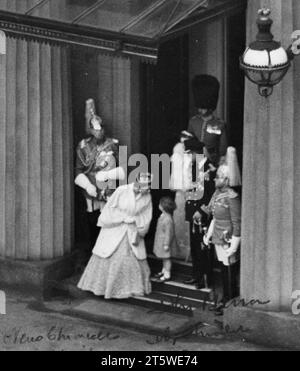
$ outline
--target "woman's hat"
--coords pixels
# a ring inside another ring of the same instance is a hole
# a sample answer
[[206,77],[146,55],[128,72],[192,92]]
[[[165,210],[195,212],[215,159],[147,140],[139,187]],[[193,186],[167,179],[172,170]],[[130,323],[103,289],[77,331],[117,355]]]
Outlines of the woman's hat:
[[149,173],[139,173],[136,180],[137,180],[137,182],[141,185],[148,185],[152,183],[153,179],[153,174]]

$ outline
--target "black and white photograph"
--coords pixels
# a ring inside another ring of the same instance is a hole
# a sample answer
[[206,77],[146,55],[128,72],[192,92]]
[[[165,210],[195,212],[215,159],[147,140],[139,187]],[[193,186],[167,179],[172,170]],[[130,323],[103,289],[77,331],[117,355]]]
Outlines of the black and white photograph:
[[202,364],[201,352],[266,352],[300,351],[300,192],[297,187],[300,183],[300,0],[0,0],[0,351],[98,352],[95,364],[99,367],[184,366],[196,368]]

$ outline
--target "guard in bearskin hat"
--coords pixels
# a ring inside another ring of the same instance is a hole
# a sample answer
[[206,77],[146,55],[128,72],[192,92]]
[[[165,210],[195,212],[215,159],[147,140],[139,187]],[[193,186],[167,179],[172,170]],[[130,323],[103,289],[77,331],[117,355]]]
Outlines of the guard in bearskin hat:
[[95,104],[93,99],[86,100],[86,112],[85,116],[86,120],[85,124],[88,137],[82,140],[77,147],[76,155],[76,175],[75,184],[83,190],[87,208],[87,216],[89,228],[90,240],[90,250],[94,247],[100,231],[97,224],[100,213],[108,198],[113,193],[116,186],[115,182],[120,179],[124,179],[125,173],[121,167],[117,167],[118,153],[118,140],[106,137],[105,130],[102,119],[96,115]]
[[197,110],[196,116],[192,117],[189,123],[188,131],[196,136],[200,142],[204,143],[205,149],[210,162],[217,167],[219,164],[221,157],[226,155],[227,146],[226,126],[223,121],[215,117],[214,112],[217,107],[219,95],[220,85],[218,81],[214,76],[208,75],[196,75],[192,82],[192,87],[194,98],[194,103]]

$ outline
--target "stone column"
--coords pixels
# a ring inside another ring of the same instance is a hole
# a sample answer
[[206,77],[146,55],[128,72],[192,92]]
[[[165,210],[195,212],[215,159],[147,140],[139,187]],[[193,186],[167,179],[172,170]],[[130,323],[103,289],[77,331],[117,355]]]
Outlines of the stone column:
[[140,88],[139,83],[140,79],[139,74],[139,61],[136,59],[130,59],[122,57],[116,57],[99,55],[98,62],[99,96],[98,94],[99,108],[99,112],[103,117],[108,127],[108,133],[114,137],[120,140],[121,145],[127,145],[129,154],[140,151],[140,124],[140,105],[139,98],[140,94],[139,90]]
[[[73,218],[72,214],[73,192],[72,122],[71,115],[69,64],[68,52],[66,48],[19,39],[7,38],[7,54],[0,56],[0,177],[0,246],[1,268],[3,273],[4,260],[12,262],[13,267],[17,267],[16,261],[28,261],[33,262],[52,261],[70,254],[72,246],[72,235]],[[1,275],[1,281],[7,279]]]
[[[247,81],[246,88],[244,153],[243,224],[242,271],[242,296],[247,299],[254,298],[267,299],[271,301],[269,309],[278,310],[286,310],[290,308],[292,291],[300,287],[300,278],[299,259],[297,251],[300,240],[299,227],[299,198],[297,188],[297,182],[299,175],[299,131],[298,127],[299,119],[299,110],[297,102],[297,98],[300,85],[298,70],[300,61],[296,59],[291,69],[280,85],[274,88],[274,93],[270,98],[266,99],[259,96],[254,85]],[[263,3],[272,9],[272,17],[274,21],[273,31],[275,39],[282,40],[283,46],[287,47],[290,43],[290,36],[292,32],[298,26],[295,21],[300,14],[300,9],[296,1],[289,0],[285,1],[274,0]],[[257,11],[260,7],[260,1],[250,1],[248,7],[248,40],[254,39],[257,31],[255,23]]]
[[[232,324],[243,325],[253,330],[249,337],[255,340],[267,341],[271,343],[300,346],[299,337],[300,320],[291,315],[291,297],[293,290],[300,290],[300,195],[299,191],[300,177],[300,109],[299,105],[300,83],[300,60],[295,59],[292,67],[280,85],[276,86],[272,96],[267,99],[259,96],[256,85],[246,81],[245,115],[243,193],[241,285],[241,297],[248,300],[270,301],[269,305],[230,309],[227,320]],[[253,41],[257,32],[256,22],[257,10],[263,5],[271,8],[274,24],[272,30],[276,40],[281,40],[284,47],[288,47],[292,31],[300,28],[300,5],[298,0],[271,0],[267,1],[251,0],[248,4],[248,17],[247,22],[248,42]],[[264,311],[283,312],[287,314],[268,314]]]

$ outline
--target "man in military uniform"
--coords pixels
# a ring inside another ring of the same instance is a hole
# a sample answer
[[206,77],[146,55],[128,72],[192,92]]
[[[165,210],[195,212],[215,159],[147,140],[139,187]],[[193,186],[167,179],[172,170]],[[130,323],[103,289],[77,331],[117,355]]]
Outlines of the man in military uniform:
[[215,77],[208,75],[197,75],[192,82],[192,86],[195,106],[198,111],[197,115],[191,118],[189,124],[188,131],[196,136],[200,142],[204,143],[206,154],[209,160],[215,167],[219,167],[220,158],[226,155],[227,145],[226,124],[221,120],[215,117],[214,112],[216,109],[218,102],[220,85],[218,81]]
[[186,284],[194,284],[197,289],[208,288],[208,283],[211,273],[211,266],[209,258],[208,250],[203,243],[203,237],[209,221],[207,214],[202,210],[202,206],[207,204],[210,198],[210,194],[207,191],[206,183],[209,182],[210,176],[210,172],[214,169],[209,162],[207,158],[203,153],[203,143],[200,143],[196,137],[194,137],[185,141],[185,149],[193,157],[191,166],[192,176],[192,180],[191,188],[186,191],[186,202],[185,207],[186,219],[190,224],[190,247],[193,270],[193,277],[183,282]]
[[224,305],[230,300],[239,295],[238,288],[238,282],[239,260],[238,251],[241,240],[241,204],[239,195],[230,187],[236,187],[241,185],[241,178],[238,168],[235,150],[233,147],[229,147],[228,149],[225,163],[219,167],[215,181],[216,186],[216,190],[208,207],[207,211],[212,214],[213,218],[207,234],[204,238],[204,243],[208,246],[210,239],[214,245],[218,259],[222,264],[223,297],[221,305],[217,309],[217,314],[222,314]]
[[97,222],[101,211],[106,202],[108,197],[113,193],[116,187],[115,181],[124,178],[125,174],[122,168],[117,167],[118,151],[118,140],[105,137],[105,130],[101,118],[95,114],[95,102],[90,98],[86,103],[86,130],[89,136],[81,141],[77,148],[76,155],[76,175],[75,184],[83,189],[85,200],[86,198],[87,215],[90,238],[90,249],[94,246],[98,237],[100,230],[97,226]]

